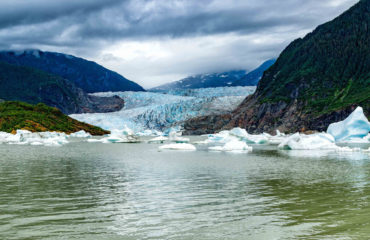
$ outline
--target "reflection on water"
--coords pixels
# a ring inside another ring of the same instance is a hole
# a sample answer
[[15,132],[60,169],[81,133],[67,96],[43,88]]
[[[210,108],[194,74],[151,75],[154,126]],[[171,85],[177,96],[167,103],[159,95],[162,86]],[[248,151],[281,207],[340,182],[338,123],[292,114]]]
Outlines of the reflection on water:
[[158,145],[138,144],[89,144],[81,142],[57,148],[0,145],[0,239],[210,239],[292,239],[308,237],[312,239],[344,239],[348,238],[365,239],[370,235],[370,187],[370,155],[360,153],[306,152],[278,151],[268,147],[258,147],[250,154],[232,154],[201,151],[195,152],[157,152]]

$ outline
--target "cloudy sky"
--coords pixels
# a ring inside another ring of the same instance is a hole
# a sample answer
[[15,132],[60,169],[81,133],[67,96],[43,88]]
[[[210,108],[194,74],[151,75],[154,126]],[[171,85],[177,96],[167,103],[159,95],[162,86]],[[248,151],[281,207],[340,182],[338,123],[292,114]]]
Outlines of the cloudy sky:
[[356,0],[191,0],[0,0],[0,49],[23,49],[35,48],[43,50],[63,52],[93,60],[148,88],[193,74],[241,69],[251,70],[265,60],[275,57],[293,40],[311,31],[318,25],[332,19],[359,1]]

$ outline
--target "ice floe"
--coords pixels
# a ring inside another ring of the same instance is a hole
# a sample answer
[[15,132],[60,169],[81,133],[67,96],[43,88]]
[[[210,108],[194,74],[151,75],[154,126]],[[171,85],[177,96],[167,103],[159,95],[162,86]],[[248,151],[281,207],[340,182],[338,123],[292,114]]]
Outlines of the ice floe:
[[73,133],[72,133],[68,136],[72,137],[77,138],[91,138],[92,136],[90,133],[86,132],[83,130]]
[[177,143],[173,144],[169,144],[161,146],[157,149],[162,150],[174,150],[191,151],[195,151],[196,149],[196,147],[194,145],[186,143]]
[[356,139],[361,139],[365,137],[369,134],[370,128],[370,124],[366,116],[365,116],[361,107],[357,107],[345,120],[338,122],[330,124],[326,132],[330,134],[336,139],[334,140],[338,142],[345,141],[356,141]]
[[180,137],[182,136],[182,132],[176,132],[174,131],[169,133],[169,140],[176,143],[189,143],[190,141],[190,139],[188,138]]
[[296,150],[307,150],[322,149],[320,150],[327,149],[335,149],[339,147],[335,145],[335,140],[333,136],[329,134],[325,133],[320,133],[308,135],[304,134],[297,133],[290,136],[283,140],[283,141],[278,147],[279,149]]
[[164,134],[160,131],[156,130],[147,129],[136,133],[134,133],[138,136],[161,136]]
[[154,138],[153,138],[149,140],[148,139],[148,143],[163,143],[168,140],[168,138],[163,136],[159,136]]
[[228,142],[222,146],[216,146],[207,148],[211,151],[217,151],[234,152],[245,152],[252,151],[252,147],[248,146],[245,142],[238,140],[235,139]]
[[68,143],[67,137],[68,137],[65,133],[53,132],[45,132],[35,133],[25,130],[18,130],[17,129],[16,134],[12,134],[3,132],[0,132],[0,143],[6,144],[25,145],[31,145],[36,146],[40,145],[47,146],[60,146]]
[[111,143],[136,143],[140,142],[140,140],[138,136],[136,136],[132,130],[126,127],[124,129],[120,130],[113,130],[110,132],[112,133],[107,136],[100,139],[88,139],[88,142],[92,142]]
[[239,128],[235,128],[228,132],[232,136],[234,136],[247,143],[254,144],[263,144],[268,142],[268,138],[267,135],[263,134],[257,135],[248,134],[246,130],[244,129]]

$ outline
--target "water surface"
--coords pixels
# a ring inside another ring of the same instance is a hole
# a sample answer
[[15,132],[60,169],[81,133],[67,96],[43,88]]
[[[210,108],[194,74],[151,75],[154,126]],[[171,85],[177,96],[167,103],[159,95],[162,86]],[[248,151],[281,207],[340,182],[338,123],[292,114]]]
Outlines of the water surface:
[[278,239],[367,239],[370,235],[370,155],[362,153],[342,153],[303,151],[279,151],[267,146],[257,147],[250,154],[232,154],[201,151],[191,152],[157,151],[158,145],[143,144],[107,144],[75,142],[61,147],[48,147],[0,145],[0,239]]

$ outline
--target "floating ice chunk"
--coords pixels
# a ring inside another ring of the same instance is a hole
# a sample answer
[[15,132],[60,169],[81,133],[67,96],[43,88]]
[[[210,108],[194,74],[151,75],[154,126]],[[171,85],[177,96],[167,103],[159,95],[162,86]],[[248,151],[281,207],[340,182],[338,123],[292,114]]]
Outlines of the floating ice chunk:
[[331,134],[335,139],[337,141],[345,141],[349,139],[360,138],[362,138],[369,134],[370,128],[370,124],[363,112],[363,110],[361,107],[357,107],[345,120],[338,122],[330,124],[327,130],[327,133]]
[[308,135],[297,133],[285,139],[278,147],[279,149],[296,150],[302,150],[323,149],[335,149],[339,147],[334,144],[335,140],[333,136],[329,134],[323,133]]
[[136,133],[137,136],[162,136],[163,134],[163,133],[157,130],[146,129],[146,130],[139,132]]
[[370,141],[370,132],[368,135],[363,138],[363,139],[368,141],[369,143]]
[[124,129],[120,130],[113,130],[110,132],[112,133],[107,136],[103,138],[99,139],[89,139],[88,142],[92,142],[111,143],[136,143],[140,142],[140,139],[136,136],[132,130],[126,127]]
[[176,132],[180,132],[182,131],[182,127],[180,126],[174,126],[176,127],[171,127],[164,130],[163,134],[164,136],[168,136],[171,134],[169,133]]
[[68,143],[67,139],[67,135],[63,133],[53,132],[49,132],[33,133],[29,131],[25,130],[17,130],[15,135],[11,134],[2,132],[0,134],[0,143],[14,144],[19,145],[31,145],[36,146],[40,145],[49,146],[59,146]]
[[276,130],[276,135],[274,135],[274,136],[267,133],[263,133],[264,136],[268,139],[267,143],[271,145],[278,145],[284,141],[285,138],[286,140],[286,136],[283,132],[282,134],[279,130]]
[[93,136],[89,133],[87,132],[86,132],[83,130],[73,133],[70,134],[70,137],[79,138],[89,138]]
[[228,132],[230,133],[228,134],[241,138],[247,138],[249,134],[247,132],[245,129],[242,129],[238,127],[239,128],[234,128]]
[[211,151],[220,151],[237,152],[245,152],[252,151],[252,147],[248,146],[245,142],[237,140],[230,140],[232,141],[228,142],[223,146],[219,146],[209,147],[208,149]]
[[148,140],[148,143],[162,143],[168,140],[168,138],[163,136],[159,136],[157,137],[156,137],[152,139]]
[[102,140],[100,139],[88,139],[87,142],[94,143],[102,142]]
[[345,146],[347,147],[338,147],[336,150],[336,151],[341,152],[358,152],[367,151],[360,148],[352,148]]
[[170,144],[164,145],[159,147],[159,150],[178,150],[191,151],[195,151],[196,149],[196,147],[194,145],[186,143],[179,143],[175,144]]
[[169,135],[169,140],[173,142],[180,143],[186,143],[190,142],[190,139],[188,138],[181,137],[182,133],[180,132],[170,132]]
[[245,129],[237,128],[233,128],[229,133],[230,135],[235,136],[241,139],[241,140],[251,144],[263,144],[268,142],[268,136],[264,135],[266,134],[256,135],[248,134],[246,130]]
[[216,134],[209,134],[208,136],[208,140],[205,140],[209,143],[226,143],[236,139],[238,138],[235,136],[230,136],[230,132],[225,130],[226,131],[222,131]]

